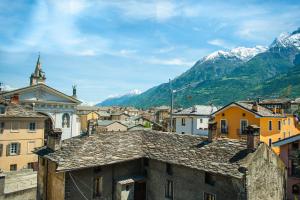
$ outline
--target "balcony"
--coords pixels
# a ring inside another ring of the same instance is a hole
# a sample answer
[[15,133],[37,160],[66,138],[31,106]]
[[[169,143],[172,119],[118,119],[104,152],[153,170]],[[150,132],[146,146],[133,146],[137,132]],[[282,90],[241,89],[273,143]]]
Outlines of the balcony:
[[228,134],[229,132],[228,131],[228,127],[224,127],[226,128],[219,128],[217,132],[219,133],[217,134]]

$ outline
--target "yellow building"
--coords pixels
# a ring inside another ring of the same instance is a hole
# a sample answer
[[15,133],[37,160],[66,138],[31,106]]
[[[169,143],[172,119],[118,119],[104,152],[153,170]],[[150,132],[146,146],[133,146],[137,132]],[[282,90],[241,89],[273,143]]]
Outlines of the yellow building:
[[88,127],[88,121],[91,120],[98,120],[100,116],[99,115],[96,111],[92,111],[87,113],[81,114],[79,114],[81,125],[81,130],[84,132],[86,132]]
[[[217,111],[213,114],[214,118],[215,128],[212,134],[216,137],[227,137],[233,139],[240,139],[245,138],[246,131],[245,133],[246,128],[250,125],[257,125],[260,129],[260,141],[264,142],[270,146],[272,145],[272,143],[289,136],[295,135],[300,133],[300,129],[293,116],[277,113],[275,113],[270,110],[255,103],[254,104],[247,102],[234,102],[225,106]],[[273,147],[274,151],[279,154],[279,148]]]
[[34,154],[32,152],[36,147],[40,147],[44,145],[44,121],[46,118],[45,116],[36,112],[32,110],[32,107],[17,105],[19,104],[10,104],[2,102],[0,104],[0,171],[14,171],[19,170],[25,168],[31,168],[35,170],[37,167],[38,157]]

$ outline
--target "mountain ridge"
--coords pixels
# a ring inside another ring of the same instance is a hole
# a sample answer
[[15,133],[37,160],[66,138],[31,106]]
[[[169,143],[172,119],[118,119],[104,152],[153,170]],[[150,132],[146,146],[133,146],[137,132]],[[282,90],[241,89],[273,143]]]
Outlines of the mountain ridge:
[[[219,105],[223,105],[232,101],[240,100],[249,98],[253,98],[259,95],[261,97],[267,97],[276,95],[281,96],[274,89],[274,83],[272,83],[272,78],[275,80],[278,87],[278,91],[285,91],[285,87],[289,87],[279,81],[287,82],[287,75],[291,73],[297,65],[293,62],[300,57],[300,28],[290,34],[282,34],[278,37],[267,47],[262,47],[256,51],[252,51],[252,54],[248,54],[248,59],[246,54],[242,57],[236,55],[241,51],[246,51],[253,48],[240,47],[227,51],[218,51],[208,55],[197,61],[195,65],[185,72],[172,80],[172,85],[175,90],[192,83],[196,83],[191,87],[186,89],[175,95],[175,107],[187,107],[196,104],[203,103],[201,104],[213,103]],[[170,95],[168,83],[163,83],[148,90],[139,95],[134,96],[127,99],[118,105],[131,106],[135,106],[141,108],[146,108],[170,103]],[[291,81],[297,89],[300,84],[300,79]],[[300,95],[300,91],[295,90],[290,94],[294,96]],[[209,59],[204,59],[215,53],[216,54]],[[299,70],[295,70],[294,73],[299,73]],[[265,84],[269,84],[269,87],[265,87]]]

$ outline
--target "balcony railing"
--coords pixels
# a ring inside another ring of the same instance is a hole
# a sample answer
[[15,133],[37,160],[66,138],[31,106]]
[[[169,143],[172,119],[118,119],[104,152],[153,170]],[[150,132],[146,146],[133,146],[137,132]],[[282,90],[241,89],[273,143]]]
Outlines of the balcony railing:
[[226,128],[219,128],[218,130],[218,134],[228,134],[228,127],[224,127]]

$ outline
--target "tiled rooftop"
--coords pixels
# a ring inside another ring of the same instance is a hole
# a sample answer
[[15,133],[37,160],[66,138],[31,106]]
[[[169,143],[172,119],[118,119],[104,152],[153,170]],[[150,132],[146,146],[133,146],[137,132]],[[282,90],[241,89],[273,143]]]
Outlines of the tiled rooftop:
[[5,114],[1,114],[0,117],[0,118],[13,117],[31,118],[46,118],[46,116],[39,113],[33,110],[34,109],[30,106],[26,106],[17,104],[9,104],[5,106],[6,112],[5,110]]
[[217,107],[213,106],[197,105],[194,106],[186,109],[184,109],[182,110],[174,113],[175,117],[177,115],[199,115],[208,116],[215,112],[216,110],[217,112]]
[[240,105],[240,106],[245,108],[250,111],[263,117],[285,117],[281,114],[275,113],[274,114],[271,110],[259,105],[258,106],[258,111],[254,111],[252,108],[253,105],[250,103],[239,102],[235,102],[235,104]]
[[48,151],[45,146],[36,152],[36,153],[49,159],[56,162],[58,165],[57,171],[65,171],[102,165],[106,165],[145,157],[161,161],[197,169],[234,177],[241,178],[243,174],[239,171],[243,158],[247,156],[246,149],[246,145],[245,141],[232,140],[226,139],[217,139],[210,143],[205,138],[198,136],[175,134],[177,133],[166,133],[154,131],[136,131],[132,132],[112,132],[100,133],[89,136],[83,136],[69,139],[62,141],[62,148],[55,152]]

